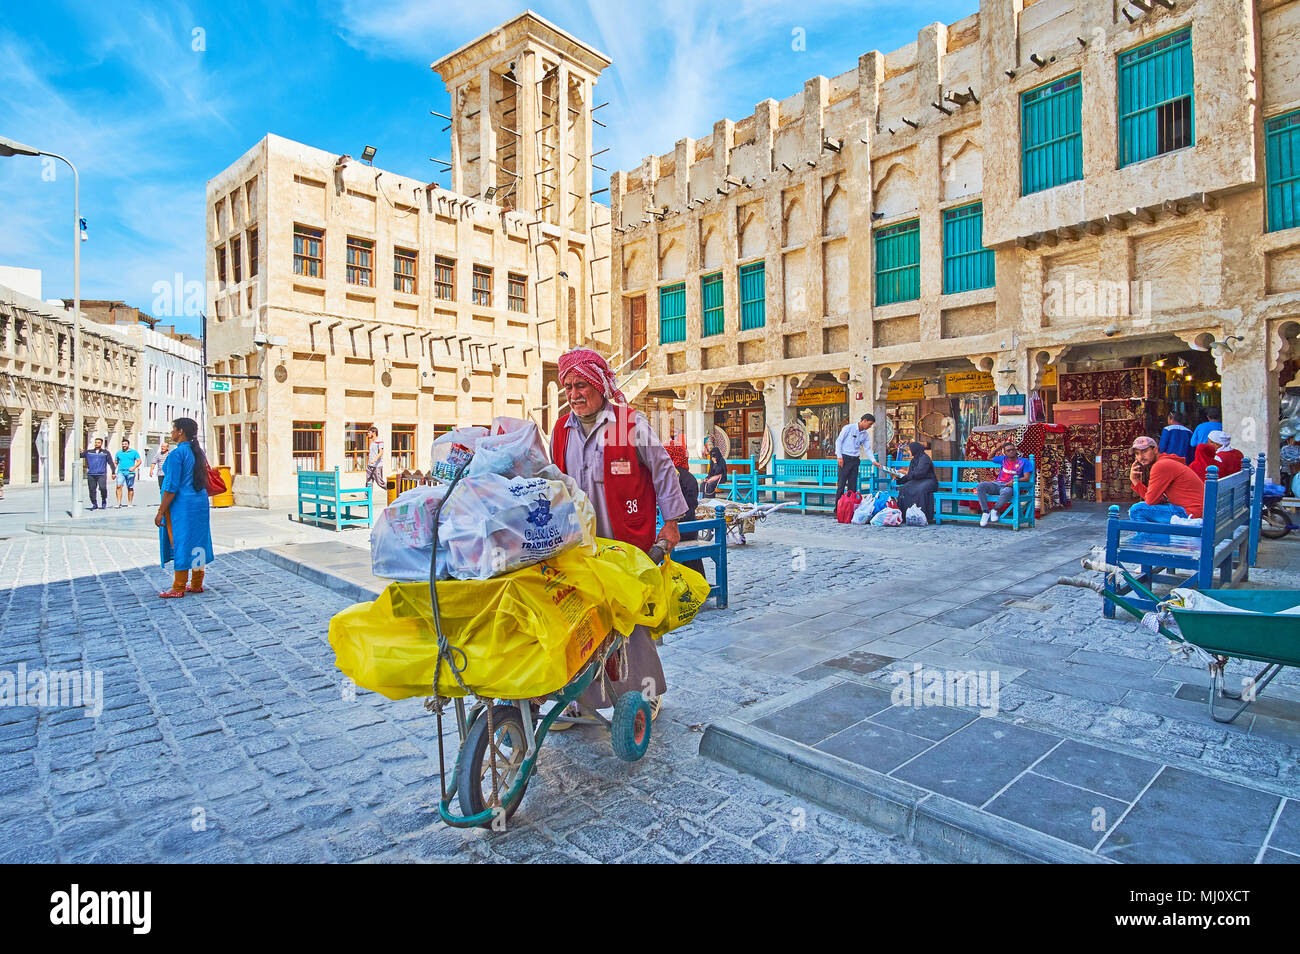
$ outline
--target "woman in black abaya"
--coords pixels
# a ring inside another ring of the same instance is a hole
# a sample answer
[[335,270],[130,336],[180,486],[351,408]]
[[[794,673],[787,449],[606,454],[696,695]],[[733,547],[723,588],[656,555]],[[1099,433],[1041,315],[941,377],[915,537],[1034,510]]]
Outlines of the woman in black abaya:
[[911,461],[907,473],[897,479],[899,508],[905,514],[910,506],[917,504],[925,515],[928,522],[933,522],[934,517],[933,502],[933,494],[939,487],[932,460],[920,442],[910,442],[908,446],[911,454]]

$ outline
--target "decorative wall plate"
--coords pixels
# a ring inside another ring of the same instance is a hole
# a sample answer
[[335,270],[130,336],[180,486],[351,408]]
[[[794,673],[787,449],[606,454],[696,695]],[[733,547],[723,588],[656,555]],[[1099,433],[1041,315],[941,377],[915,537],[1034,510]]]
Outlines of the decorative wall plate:
[[782,430],[782,444],[787,456],[791,458],[802,458],[808,449],[808,433],[805,427],[800,423],[791,423]]

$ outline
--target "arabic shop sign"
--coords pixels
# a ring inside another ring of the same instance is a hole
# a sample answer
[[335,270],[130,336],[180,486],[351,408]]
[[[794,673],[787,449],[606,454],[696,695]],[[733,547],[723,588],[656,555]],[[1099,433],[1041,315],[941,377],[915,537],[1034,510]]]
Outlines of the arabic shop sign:
[[992,376],[989,372],[979,371],[948,373],[945,378],[946,391],[948,395],[956,394],[996,390]]
[[714,401],[714,410],[724,410],[736,408],[761,407],[763,403],[762,395],[753,390],[730,389],[718,394]]

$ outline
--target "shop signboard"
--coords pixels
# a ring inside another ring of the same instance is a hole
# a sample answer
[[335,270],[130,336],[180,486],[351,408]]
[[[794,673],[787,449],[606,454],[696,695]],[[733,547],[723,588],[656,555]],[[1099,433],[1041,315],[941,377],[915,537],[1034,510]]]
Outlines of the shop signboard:
[[841,404],[847,402],[846,387],[835,385],[802,388],[796,396],[795,406],[800,407]]
[[763,400],[762,395],[755,391],[749,390],[731,389],[723,392],[714,399],[714,409],[719,411],[736,408],[759,407],[763,406]]
[[1039,387],[1048,388],[1052,388],[1057,387],[1058,380],[1057,377],[1057,367],[1054,365],[1049,365],[1043,370]]
[[946,374],[945,381],[947,394],[951,395],[995,390],[995,385],[991,373],[982,371],[969,371]]
[[925,396],[925,381],[922,377],[894,382],[890,383],[887,395],[887,401],[911,401],[922,400]]

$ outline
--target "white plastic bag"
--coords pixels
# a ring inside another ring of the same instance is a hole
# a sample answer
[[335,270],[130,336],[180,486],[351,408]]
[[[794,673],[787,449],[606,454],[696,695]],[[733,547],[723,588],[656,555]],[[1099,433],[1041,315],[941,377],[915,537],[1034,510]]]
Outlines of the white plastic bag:
[[467,476],[492,473],[508,477],[537,477],[552,464],[539,430],[534,423],[520,419],[500,417],[494,420],[489,436],[478,438],[472,448],[474,457],[467,471]]
[[918,505],[914,504],[907,509],[905,516],[905,523],[910,526],[927,526],[928,522],[924,513]]
[[439,549],[446,545],[446,574],[457,579],[486,579],[540,562],[571,547],[584,544],[595,547],[595,510],[586,496],[570,479],[510,478],[491,473],[464,477],[446,500],[439,519]]
[[[430,572],[433,521],[437,506],[446,494],[447,485],[417,486],[400,495],[379,514],[371,531],[372,574],[381,578],[410,581],[427,580]],[[445,547],[440,547],[439,576],[445,578]]]
[[897,508],[887,507],[876,512],[870,521],[871,525],[878,526],[897,526],[902,524],[903,520],[903,515]]
[[850,522],[853,524],[864,525],[868,523],[873,514],[874,508],[874,502],[873,498],[867,497],[856,507],[853,514]]

